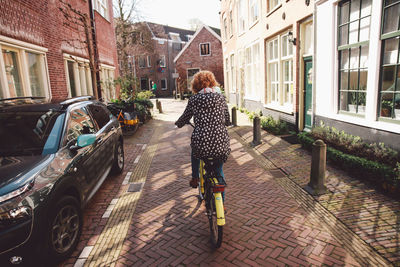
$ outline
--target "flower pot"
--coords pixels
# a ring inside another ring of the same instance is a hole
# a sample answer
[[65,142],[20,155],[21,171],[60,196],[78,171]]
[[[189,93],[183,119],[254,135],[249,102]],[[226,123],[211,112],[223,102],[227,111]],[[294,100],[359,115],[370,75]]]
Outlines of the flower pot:
[[394,109],[395,117],[396,119],[400,119],[400,109]]
[[356,105],[350,104],[348,106],[348,111],[351,112],[355,113],[356,111]]

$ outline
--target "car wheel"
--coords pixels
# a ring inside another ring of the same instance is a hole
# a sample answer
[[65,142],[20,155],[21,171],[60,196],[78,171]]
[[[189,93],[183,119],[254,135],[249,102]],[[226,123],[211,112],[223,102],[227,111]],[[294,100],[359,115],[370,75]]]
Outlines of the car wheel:
[[51,211],[51,215],[49,220],[48,239],[48,245],[50,260],[53,262],[58,262],[68,257],[75,249],[80,237],[82,229],[82,212],[79,203],[74,197],[69,196],[65,196],[59,200]]
[[122,142],[118,142],[118,144],[116,148],[113,165],[112,167],[112,171],[114,174],[118,174],[122,173],[124,166],[124,153],[123,146]]

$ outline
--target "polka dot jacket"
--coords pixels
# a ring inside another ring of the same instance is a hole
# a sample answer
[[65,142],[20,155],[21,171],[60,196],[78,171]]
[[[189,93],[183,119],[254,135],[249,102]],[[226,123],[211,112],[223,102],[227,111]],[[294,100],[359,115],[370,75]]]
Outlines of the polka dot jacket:
[[211,157],[217,159],[223,160],[225,162],[231,150],[230,147],[230,141],[226,126],[230,124],[230,118],[225,98],[222,94],[209,92],[200,94],[199,93],[192,96],[189,100],[186,108],[181,117],[174,123],[180,128],[189,122],[193,116],[195,127],[191,139],[191,146],[194,157],[202,159]]

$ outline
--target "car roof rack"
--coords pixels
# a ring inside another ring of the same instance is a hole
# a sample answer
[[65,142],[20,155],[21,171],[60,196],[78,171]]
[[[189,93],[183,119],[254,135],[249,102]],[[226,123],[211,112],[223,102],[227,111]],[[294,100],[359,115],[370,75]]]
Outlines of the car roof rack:
[[8,98],[0,99],[0,102],[10,101],[15,100],[30,99],[44,99],[47,97],[31,96],[24,96],[22,97],[18,97]]
[[83,101],[92,100],[93,98],[93,96],[89,96],[89,95],[87,96],[81,96],[68,99],[60,103],[61,105],[66,106],[71,105],[71,104]]

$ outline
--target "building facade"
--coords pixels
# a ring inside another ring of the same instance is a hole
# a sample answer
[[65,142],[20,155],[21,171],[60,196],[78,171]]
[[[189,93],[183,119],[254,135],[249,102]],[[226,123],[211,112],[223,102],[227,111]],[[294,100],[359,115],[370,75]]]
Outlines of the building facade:
[[[12,0],[14,1],[0,0],[0,49],[2,54],[0,58],[0,98],[5,98],[27,96],[43,96],[53,100],[82,95],[94,95],[92,78],[94,74],[89,67],[90,60],[89,48],[93,48],[92,43],[97,44],[98,64],[102,98],[106,100],[116,97],[117,93],[114,86],[113,79],[118,75],[115,36],[113,23],[112,0],[92,0],[92,2],[81,0],[66,1],[62,0],[48,1],[42,0],[32,1]],[[92,34],[85,35],[85,29],[90,29],[90,20],[78,21],[83,16],[90,17],[90,3],[92,7],[95,26],[96,39],[93,43]],[[89,40],[90,46],[84,45]]]
[[157,97],[165,97],[172,96],[177,89],[174,76],[175,68],[174,59],[178,54],[194,35],[194,31],[172,27],[166,25],[162,25],[149,22],[142,22],[132,25],[136,29],[132,31],[140,34],[137,42],[130,47],[128,51],[128,55],[129,61],[128,65],[132,75],[137,78],[141,90],[150,90],[153,82],[157,87],[155,93]]
[[221,40],[218,29],[213,29],[204,25],[197,30],[193,37],[185,46],[179,54],[175,57],[174,62],[176,66],[176,72],[180,75],[176,79],[179,89],[181,93],[189,91],[191,88],[190,84],[193,78],[194,74],[202,70],[207,70],[213,72],[218,83],[223,86],[224,85],[223,64],[223,57]]
[[330,0],[328,1],[316,1],[315,6],[316,29],[315,74],[315,93],[313,118],[317,125],[321,122],[360,137],[371,142],[383,142],[400,151],[400,76],[400,0],[356,0],[336,1]]
[[230,102],[253,111],[261,111],[265,115],[270,115],[277,119],[284,120],[299,129],[311,126],[311,104],[308,99],[312,99],[311,92],[312,85],[307,83],[312,77],[313,31],[313,1],[284,0],[222,0],[221,5],[221,11],[220,16],[222,28],[222,41],[224,61],[225,88]]

